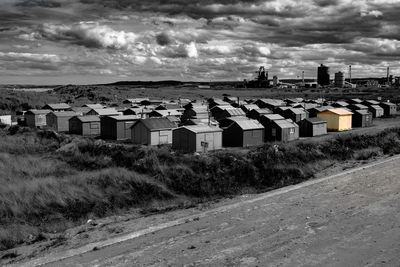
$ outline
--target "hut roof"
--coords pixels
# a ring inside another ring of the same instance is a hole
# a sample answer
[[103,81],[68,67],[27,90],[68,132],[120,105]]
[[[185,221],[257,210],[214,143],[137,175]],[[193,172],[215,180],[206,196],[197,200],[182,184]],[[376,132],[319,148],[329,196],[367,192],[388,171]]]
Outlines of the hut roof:
[[47,104],[43,107],[47,107],[45,108],[49,107],[51,109],[70,109],[71,107],[71,106],[65,103],[55,103],[53,104]]
[[206,125],[193,125],[189,126],[184,126],[181,128],[186,128],[186,129],[195,133],[199,133],[216,132],[221,132],[222,130],[221,128],[217,127],[213,127]]
[[306,121],[311,123],[312,124],[316,124],[327,123],[326,121],[321,118],[317,117],[312,117],[314,118],[309,118],[303,119]]
[[294,123],[288,120],[275,120],[274,123],[278,125],[281,128],[290,128],[297,127],[297,124]]
[[36,115],[47,114],[53,111],[46,109],[36,110],[38,109],[30,109],[32,110],[28,110],[25,114],[32,114]]
[[357,113],[363,115],[367,115],[371,113],[367,110],[363,109],[361,110],[355,110],[354,113]]
[[119,112],[114,108],[105,108],[101,109],[91,109],[91,111],[94,110],[97,114],[101,116],[114,115],[119,115]]
[[244,116],[246,115],[244,111],[242,109],[238,108],[228,108],[230,109],[225,109],[225,112],[232,116]]
[[140,123],[143,123],[145,127],[149,129],[151,131],[155,130],[170,129],[176,128],[176,124],[170,121],[169,119],[165,118],[149,118],[145,119],[141,119],[135,123],[132,127]]
[[100,118],[98,116],[92,115],[90,116],[76,116],[76,118],[82,122],[100,122]]
[[140,116],[136,115],[119,115],[117,116],[109,116],[108,118],[118,121],[127,121],[136,120],[140,119]]
[[66,111],[64,112],[53,112],[49,113],[52,114],[57,117],[72,117],[77,115],[77,113],[73,111]]
[[[262,124],[255,120],[238,120],[234,122],[230,125],[235,124],[236,124],[243,130],[251,130],[264,129],[264,127]],[[230,127],[229,125],[228,127]]]
[[264,117],[270,120],[282,120],[286,119],[282,116],[278,114],[268,114],[264,115],[261,115]]
[[341,108],[337,108],[333,109],[329,109],[323,112],[335,113],[333,114],[342,115],[352,115],[353,113],[348,110]]
[[179,116],[183,114],[179,111],[175,109],[168,109],[166,110],[154,110],[153,112],[157,113],[162,116],[164,117],[169,116]]
[[105,106],[101,104],[97,103],[93,104],[86,104],[81,107],[84,107],[92,109],[101,109],[105,108]]

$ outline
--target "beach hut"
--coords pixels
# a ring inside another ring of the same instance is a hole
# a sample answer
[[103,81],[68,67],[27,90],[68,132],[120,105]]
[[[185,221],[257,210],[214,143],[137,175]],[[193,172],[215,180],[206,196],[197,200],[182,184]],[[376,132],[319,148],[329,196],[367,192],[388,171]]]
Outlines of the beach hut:
[[0,115],[0,124],[7,125],[12,125],[12,116],[10,115]]
[[321,107],[316,107],[308,109],[307,108],[308,116],[309,118],[316,117],[317,117],[317,114],[324,111],[329,109],[333,109],[333,107],[331,106],[319,106]]
[[260,109],[261,108],[257,109],[253,109],[249,112],[247,114],[248,117],[252,119],[259,120],[259,118],[263,115],[271,114],[274,113],[270,110],[266,108]]
[[173,130],[173,138],[172,147],[177,150],[188,152],[206,152],[223,148],[222,147],[222,129],[217,127],[213,127],[206,125],[195,125],[191,126],[184,126]]
[[97,116],[76,116],[69,119],[69,133],[72,134],[80,135],[85,136],[99,136],[100,134],[100,118]]
[[56,111],[60,112],[61,111],[69,111],[71,110],[71,106],[65,103],[56,103],[54,104],[46,104],[46,105],[42,107],[42,109],[47,110]]
[[230,105],[229,103],[217,98],[210,98],[209,100],[208,98],[209,107],[210,109],[216,106],[223,106]]
[[27,126],[32,127],[42,127],[47,125],[46,115],[52,111],[50,110],[40,110],[33,109],[26,111],[24,115],[25,121]]
[[363,109],[364,110],[355,110],[352,119],[352,127],[368,127],[372,125],[372,120],[373,116],[372,113],[367,110]]
[[182,116],[182,112],[174,109],[171,109],[167,110],[154,110],[149,113],[149,117],[160,117],[175,116],[180,118]]
[[136,115],[121,115],[117,116],[107,116],[101,117],[101,139],[119,140],[123,140],[131,138],[131,127],[136,121],[140,119],[140,116]]
[[379,105],[383,108],[384,112],[384,116],[387,117],[395,115],[397,112],[397,108],[396,104],[388,102],[383,102]]
[[241,109],[246,113],[247,113],[254,109],[260,109],[260,107],[255,104],[244,104],[240,106]]
[[168,119],[164,117],[162,118],[155,118],[141,119],[134,123],[131,129],[131,139],[133,143],[138,144],[149,145],[153,145],[172,144],[172,130],[177,128],[176,124]]
[[69,120],[73,117],[78,115],[80,115],[75,112],[71,111],[66,111],[62,112],[51,112],[46,115],[46,122],[47,126],[58,132],[69,132]]
[[368,110],[368,106],[366,106],[362,104],[351,104],[345,108],[352,110],[350,111],[361,110]]
[[287,120],[275,120],[271,121],[271,136],[268,137],[271,138],[267,141],[276,141],[287,142],[299,139],[299,126],[295,123],[290,120],[285,119]]
[[264,128],[257,120],[243,119],[241,120],[233,120],[230,125],[223,129],[223,146],[228,147],[248,147],[262,145],[264,141]]
[[353,113],[345,109],[341,108],[336,108],[334,109],[329,109],[324,111],[317,114],[317,117],[321,118],[327,121],[327,126],[328,130],[333,131],[339,131],[350,130],[352,127],[352,117]]
[[378,105],[372,105],[368,107],[368,111],[372,113],[373,118],[377,118],[385,116],[384,115],[384,109]]
[[95,103],[93,104],[85,104],[81,107],[85,107],[90,109],[88,110],[93,109],[101,109],[106,108],[105,106],[99,103]]
[[348,104],[350,103],[343,101],[338,101],[336,102],[335,102],[331,105],[335,108],[344,108],[350,105]]
[[214,117],[217,121],[218,120],[224,119],[230,117],[242,116],[246,116],[245,112],[242,109],[238,108],[227,108],[229,109],[224,109],[221,113],[217,113]]
[[263,99],[259,99],[254,103],[256,104],[261,108],[267,108],[271,110],[275,113],[277,109],[277,108],[286,106],[285,102],[282,100],[277,99],[261,98]]
[[93,116],[97,116],[101,117],[106,116],[118,116],[123,114],[119,112],[114,108],[103,108],[101,109],[92,109],[84,115]]
[[265,129],[265,134],[264,132],[265,137],[265,141],[274,139],[272,137],[272,121],[277,120],[282,120],[286,119],[282,116],[278,114],[269,114],[265,115],[262,115],[259,120],[259,122],[263,125]]
[[314,118],[307,118],[302,120],[298,122],[299,130],[300,137],[311,137],[323,135],[327,134],[327,123],[326,121],[322,119],[317,117],[312,117]]
[[281,115],[287,119],[291,119],[292,121],[297,122],[302,120],[306,118],[308,118],[308,114],[304,109],[300,108],[290,108],[285,110],[283,110]]
[[362,104],[369,107],[369,106],[378,105],[381,103],[375,100],[365,100],[360,104]]
[[199,119],[208,119],[209,115],[208,107],[206,106],[196,106],[194,107],[185,109],[182,116],[182,120]]

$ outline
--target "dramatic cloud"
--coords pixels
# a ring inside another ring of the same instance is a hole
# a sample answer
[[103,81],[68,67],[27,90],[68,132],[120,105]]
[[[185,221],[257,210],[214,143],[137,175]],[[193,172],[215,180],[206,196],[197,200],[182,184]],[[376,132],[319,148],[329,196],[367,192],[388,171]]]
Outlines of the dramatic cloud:
[[77,81],[96,82],[100,80],[125,78],[143,79],[226,80],[251,78],[260,65],[266,66],[272,75],[295,78],[304,70],[307,77],[315,77],[316,67],[322,63],[329,65],[332,71],[345,70],[350,63],[356,76],[384,75],[386,66],[390,65],[393,72],[400,71],[400,18],[398,14],[400,1],[392,0],[202,0],[188,4],[186,0],[161,1],[155,0],[1,0],[0,5],[0,72],[3,83],[9,77],[42,77],[50,83],[51,77],[65,77],[65,83]]
[[81,23],[70,26],[46,24],[43,27],[40,31],[40,35],[44,38],[54,41],[63,41],[91,48],[99,48],[122,49],[128,49],[134,45],[137,35],[131,32],[120,31],[116,31],[107,26],[102,26],[95,23]]

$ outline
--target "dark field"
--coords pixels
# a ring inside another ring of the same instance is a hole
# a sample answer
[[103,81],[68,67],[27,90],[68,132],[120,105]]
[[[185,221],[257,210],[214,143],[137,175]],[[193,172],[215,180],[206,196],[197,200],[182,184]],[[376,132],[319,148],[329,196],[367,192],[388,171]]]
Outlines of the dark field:
[[47,92],[14,91],[9,89],[1,89],[0,102],[0,112],[4,113],[10,111],[26,110],[30,108],[39,108],[48,103],[55,103],[68,101],[74,106],[80,106],[87,103],[100,102],[109,105],[118,106],[122,106],[122,101],[127,98],[133,98],[148,97],[156,99],[175,100],[179,98],[188,98],[192,100],[201,100],[207,98],[214,97],[221,98],[226,95],[235,96],[239,97],[241,100],[250,98],[287,98],[300,97],[312,99],[324,97],[328,100],[359,98],[364,99],[376,99],[380,97],[384,100],[388,99],[395,103],[400,102],[399,88],[384,88],[328,89],[275,89],[271,88],[265,89],[237,88],[232,86],[220,85],[212,85],[210,89],[201,89],[194,85],[186,86],[179,85],[175,86],[156,85],[145,87],[134,85],[87,85],[83,86],[69,85],[56,87],[52,90]]

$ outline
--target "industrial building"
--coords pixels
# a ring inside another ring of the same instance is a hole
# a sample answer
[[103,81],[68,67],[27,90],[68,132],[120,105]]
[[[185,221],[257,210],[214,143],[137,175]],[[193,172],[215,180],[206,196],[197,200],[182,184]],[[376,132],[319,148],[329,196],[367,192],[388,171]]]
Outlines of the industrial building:
[[74,116],[76,117],[72,117],[69,121],[69,133],[78,135],[95,137],[100,135],[100,118],[97,116]]
[[340,71],[336,73],[335,72],[334,85],[335,87],[342,88],[344,87],[345,81],[344,73]]
[[322,64],[317,68],[317,83],[322,86],[325,86],[330,84],[330,78],[329,71],[329,67],[326,66]]
[[173,130],[173,137],[172,148],[178,150],[189,152],[206,152],[221,149],[222,147],[222,132],[223,130],[217,127],[213,127],[205,125],[195,125],[193,126],[184,126]]
[[336,109],[332,109],[326,110],[317,114],[317,118],[318,117],[326,121],[327,121],[327,126],[328,130],[333,131],[343,131],[352,129],[352,117],[353,113],[345,109],[341,108],[334,108]]
[[248,147],[262,145],[264,141],[264,128],[257,120],[243,119],[241,120],[233,120],[230,125],[223,129],[223,146],[228,147]]

